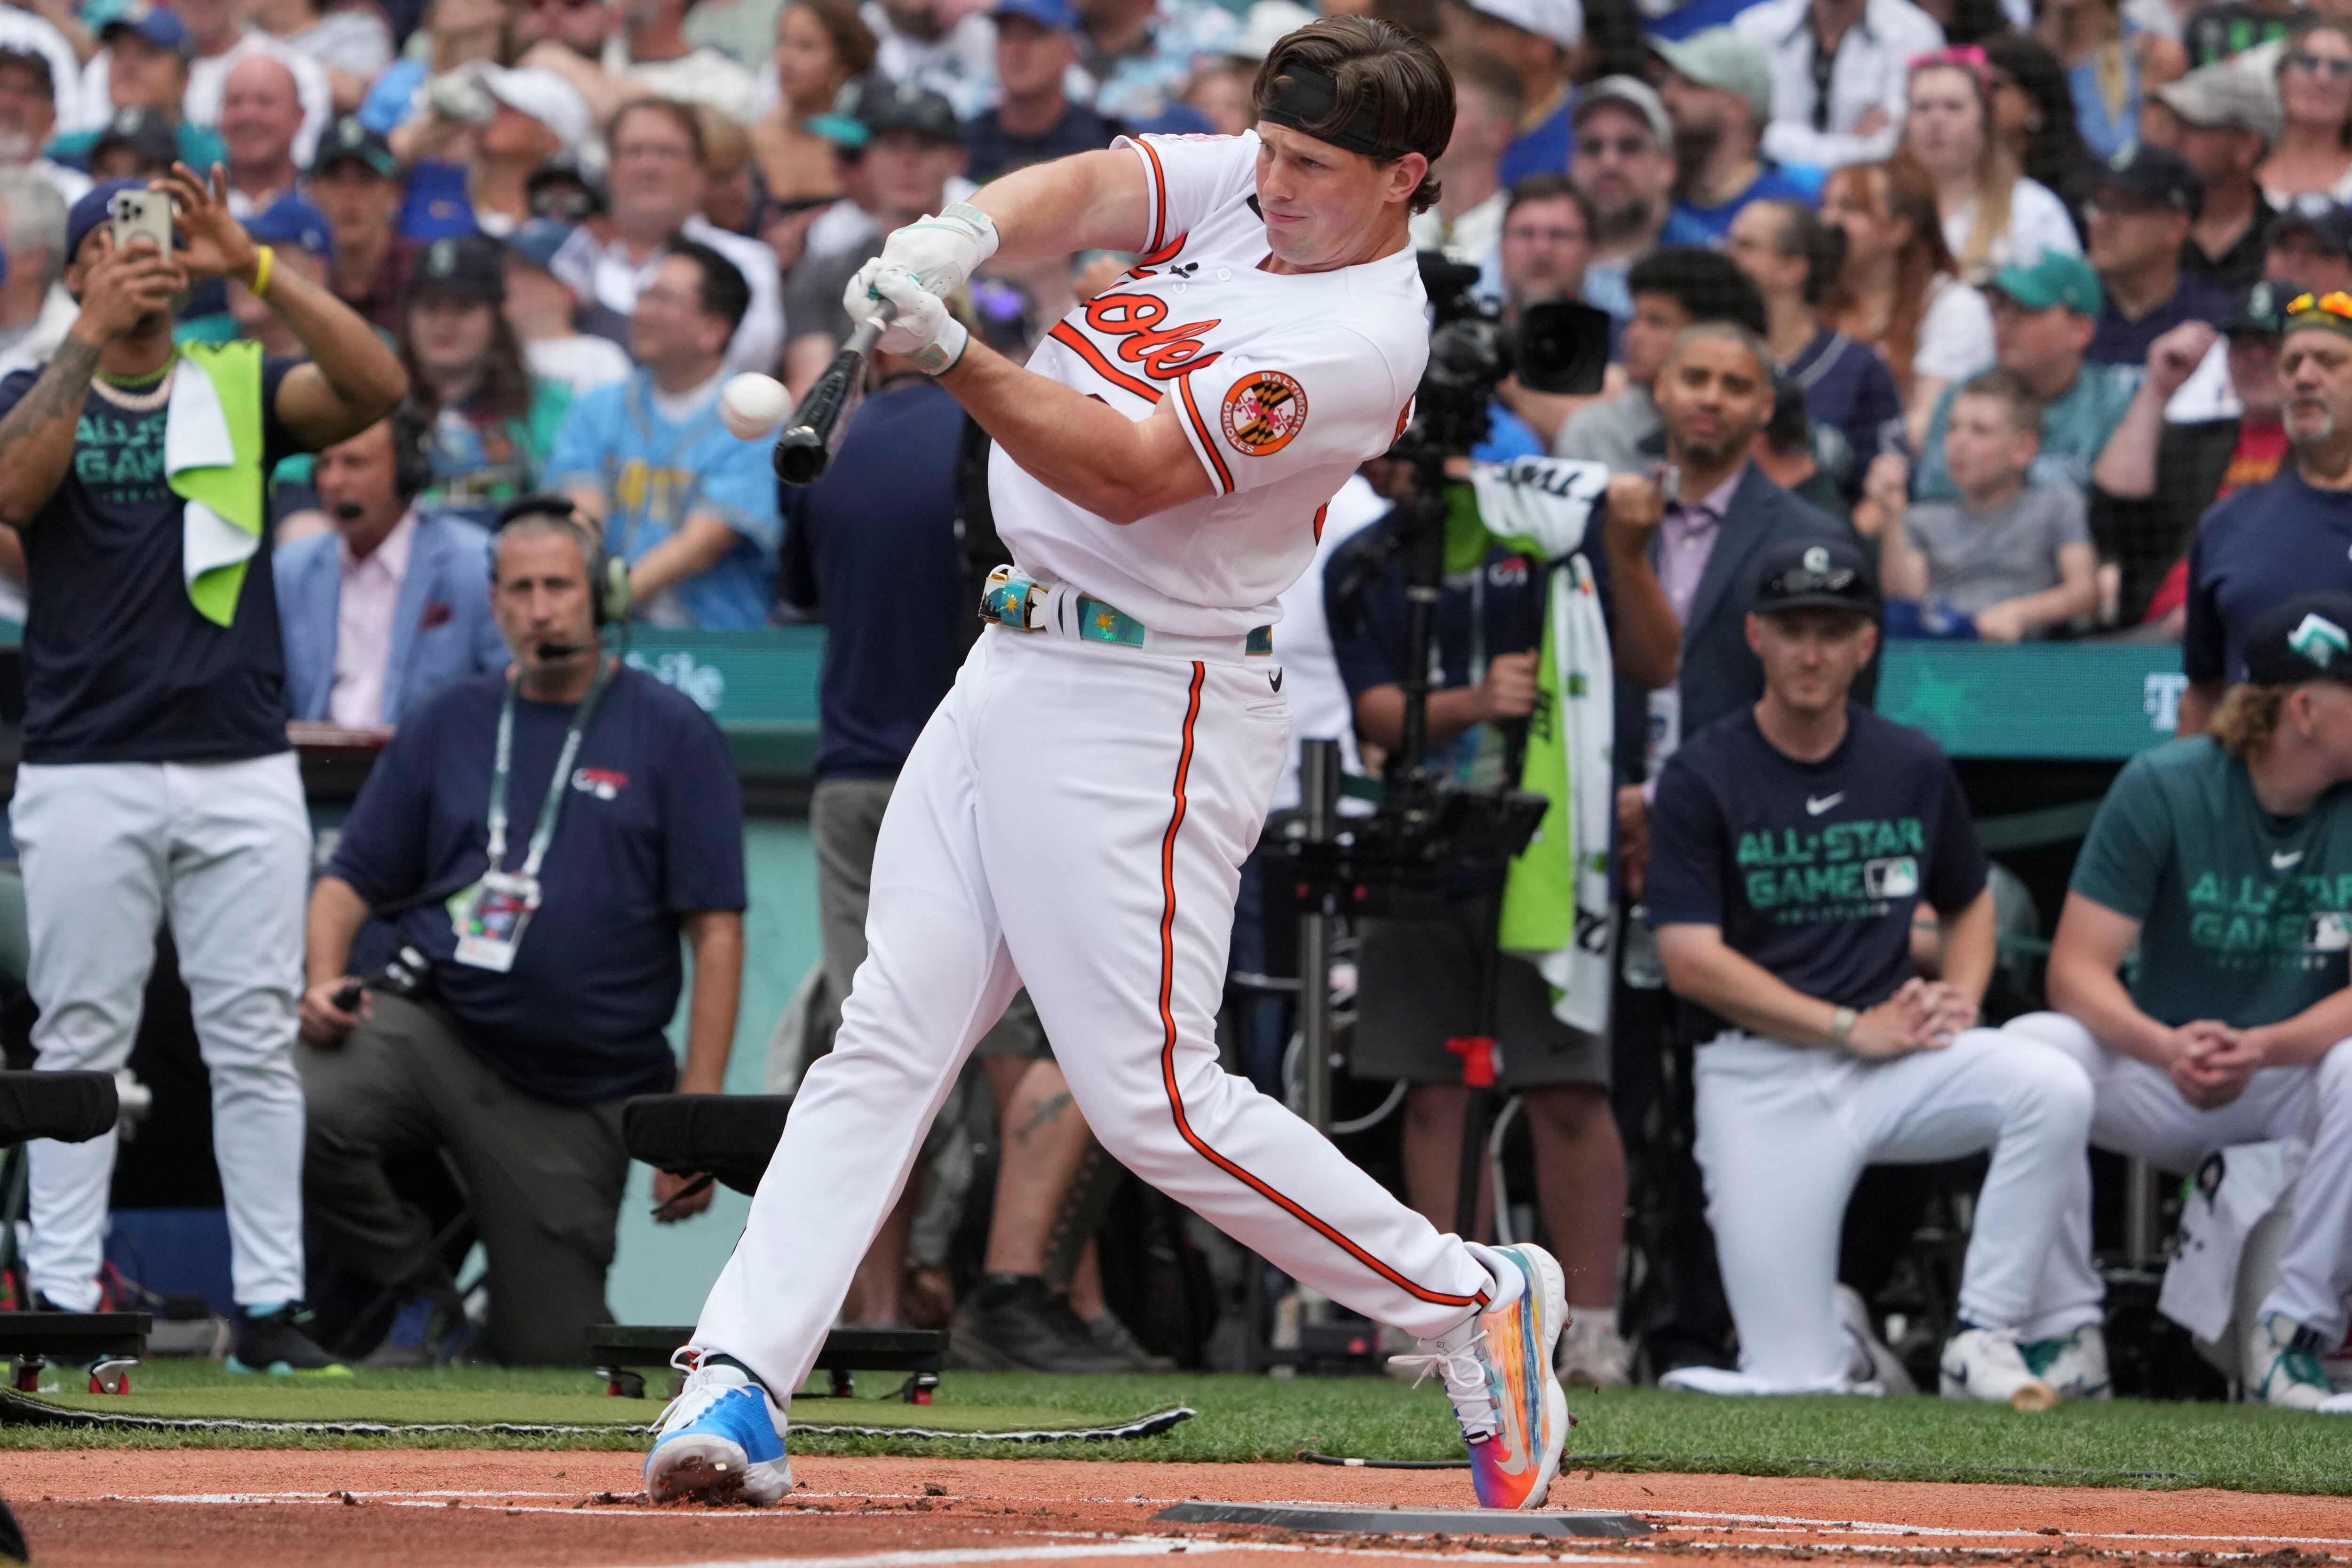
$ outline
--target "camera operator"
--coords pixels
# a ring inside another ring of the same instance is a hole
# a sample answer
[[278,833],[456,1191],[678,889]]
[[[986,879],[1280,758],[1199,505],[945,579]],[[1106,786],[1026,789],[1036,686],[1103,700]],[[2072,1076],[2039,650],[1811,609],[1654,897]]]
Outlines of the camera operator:
[[[621,1103],[634,1093],[721,1091],[739,1004],[745,880],[740,789],[723,737],[689,699],[604,653],[597,627],[624,616],[598,536],[563,498],[541,495],[509,504],[493,543],[493,606],[515,668],[460,682],[406,717],[369,777],[310,901],[300,1064],[311,1117],[303,1184],[311,1222],[334,1261],[379,1288],[399,1289],[452,1331],[462,1328],[451,1283],[426,1227],[387,1183],[386,1157],[437,1146],[456,1160],[490,1266],[487,1353],[508,1364],[578,1364],[589,1324],[610,1321],[604,1292],[629,1163],[620,1139]],[[353,939],[372,910],[401,901],[396,934],[431,960],[430,994],[408,997],[371,990],[355,1009],[344,1005]],[[664,1036],[681,988],[680,935],[695,961],[683,1072]],[[686,1178],[656,1174],[657,1218],[677,1219],[709,1205],[709,1191],[680,1197]],[[427,1347],[446,1355],[451,1340],[436,1328]]]
[[[215,166],[209,191],[184,164],[152,184],[107,183],[76,202],[67,222],[65,278],[81,312],[43,368],[0,381],[0,519],[22,535],[28,568],[23,750],[10,813],[26,886],[39,1068],[118,1070],[131,1053],[161,919],[173,927],[214,1100],[214,1142],[229,1216],[235,1301],[230,1366],[249,1371],[317,1371],[332,1363],[302,1330],[304,1270],[299,1175],[303,1104],[292,1057],[310,826],[297,764],[285,735],[286,684],[264,507],[264,478],[284,456],[341,441],[380,418],[404,393],[400,364],[365,322],[320,286],[276,264],[228,213],[225,174]],[[33,1289],[67,1310],[95,1308],[114,1135],[75,1145],[37,1141],[30,1152]],[[311,359],[268,358],[254,343],[175,348],[172,303],[193,285],[233,275],[286,322]],[[177,205],[177,244],[168,255],[144,237],[117,247],[110,205],[115,197]]]
[[[1403,1152],[1408,1202],[1441,1227],[1455,1222],[1468,1088],[1448,1041],[1485,1034],[1499,1042],[1499,1089],[1519,1095],[1533,1139],[1540,1211],[1566,1275],[1570,1320],[1558,1352],[1561,1379],[1617,1387],[1629,1381],[1631,1352],[1617,1331],[1615,1296],[1626,1184],[1623,1153],[1610,1110],[1606,958],[1558,1005],[1546,971],[1526,957],[1498,951],[1498,912],[1508,905],[1503,873],[1450,875],[1439,917],[1364,921],[1359,944],[1360,1007],[1351,1070],[1358,1079],[1405,1080]],[[1580,804],[1596,817],[1604,847],[1612,780],[1607,761],[1608,704],[1601,704],[1588,750],[1576,750],[1574,702],[1559,697],[1614,689],[1606,612],[1597,608],[1592,668],[1564,668],[1548,679],[1541,665],[1550,594],[1577,595],[1564,616],[1601,599],[1576,587],[1606,579],[1591,560],[1603,547],[1589,513],[1609,480],[1599,466],[1534,458],[1498,468],[1455,457],[1447,461],[1446,569],[1437,616],[1426,733],[1432,770],[1475,787],[1536,785],[1539,769],[1520,770],[1526,749],[1568,746],[1567,776],[1551,775],[1570,819]],[[1402,742],[1409,586],[1398,535],[1409,520],[1401,510],[1342,546],[1325,571],[1336,660],[1351,699],[1359,742],[1394,755]],[[1637,682],[1672,679],[1671,644],[1636,631],[1614,650]],[[1411,491],[1412,471],[1397,463],[1383,475],[1391,493]],[[1588,900],[1606,927],[1606,875]],[[1386,556],[1387,566],[1367,585],[1365,562]],[[1633,533],[1630,570],[1645,574]],[[1572,556],[1565,586],[1553,568]]]

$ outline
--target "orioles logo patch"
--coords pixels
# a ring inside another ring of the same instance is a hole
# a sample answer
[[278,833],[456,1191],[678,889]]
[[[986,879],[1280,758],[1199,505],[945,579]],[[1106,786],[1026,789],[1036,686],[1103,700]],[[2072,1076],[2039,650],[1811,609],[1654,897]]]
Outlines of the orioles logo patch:
[[1274,371],[1253,372],[1234,383],[1223,399],[1222,422],[1226,439],[1236,450],[1250,456],[1270,456],[1286,447],[1301,431],[1308,411],[1304,387],[1291,375]]

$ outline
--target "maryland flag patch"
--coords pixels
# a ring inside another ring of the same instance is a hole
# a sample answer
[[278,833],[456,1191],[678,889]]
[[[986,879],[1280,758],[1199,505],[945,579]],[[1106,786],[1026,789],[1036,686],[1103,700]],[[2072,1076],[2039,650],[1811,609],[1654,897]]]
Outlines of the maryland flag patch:
[[1307,396],[1301,384],[1290,375],[1276,371],[1256,371],[1236,381],[1223,397],[1221,420],[1226,440],[1241,454],[1256,457],[1270,456],[1288,445],[1304,426],[1307,413]]

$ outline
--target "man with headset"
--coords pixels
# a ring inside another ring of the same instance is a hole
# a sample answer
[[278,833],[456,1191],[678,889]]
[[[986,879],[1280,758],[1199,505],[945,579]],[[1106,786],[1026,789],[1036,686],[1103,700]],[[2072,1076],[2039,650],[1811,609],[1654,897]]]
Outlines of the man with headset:
[[[499,514],[491,556],[493,613],[515,662],[510,672],[463,680],[405,718],[361,792],[310,904],[299,1061],[310,1110],[304,1185],[313,1231],[339,1266],[404,1302],[381,1360],[446,1359],[466,1333],[450,1276],[426,1226],[387,1181],[386,1160],[437,1149],[453,1163],[488,1255],[489,1309],[482,1352],[507,1364],[580,1363],[588,1325],[610,1320],[603,1295],[629,1163],[620,1139],[621,1102],[634,1093],[721,1089],[739,1004],[745,881],[740,787],[719,731],[689,700],[604,652],[600,628],[627,616],[627,575],[568,500],[545,494],[515,500]],[[428,962],[424,984],[352,994],[354,940],[373,913]],[[683,1070],[664,1035],[683,986],[679,938],[694,955]],[[656,1178],[659,1216],[671,1221],[707,1206],[708,1193],[679,1198],[680,1177]]]

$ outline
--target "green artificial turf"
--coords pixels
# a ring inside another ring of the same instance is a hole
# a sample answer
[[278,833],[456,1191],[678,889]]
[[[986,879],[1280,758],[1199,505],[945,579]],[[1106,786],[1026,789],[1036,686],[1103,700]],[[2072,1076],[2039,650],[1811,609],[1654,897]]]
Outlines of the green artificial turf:
[[[2252,1490],[2352,1496],[2352,1421],[2231,1405],[2121,1402],[2074,1405],[2036,1415],[1928,1398],[1731,1400],[1639,1390],[1570,1395],[1580,1417],[1570,1468],[2173,1488],[2201,1485]],[[1230,1374],[1077,1378],[950,1372],[928,1410],[889,1400],[896,1376],[864,1379],[856,1401],[802,1396],[793,1413],[801,1424],[1010,1427],[1108,1425],[1181,1404],[1200,1413],[1165,1435],[1141,1439],[1028,1445],[796,1433],[796,1452],[1212,1461],[1286,1460],[1301,1449],[1365,1458],[1444,1459],[1460,1454],[1444,1396],[1380,1378],[1292,1381]],[[593,1374],[482,1369],[367,1373],[319,1385],[231,1377],[210,1364],[153,1361],[139,1368],[128,1400],[70,1398],[77,1406],[276,1417],[643,1424],[660,1409],[659,1384],[645,1402],[604,1399]],[[627,1428],[554,1439],[462,1433],[388,1439],[255,1433],[113,1433],[5,1425],[0,1447],[392,1446],[635,1448],[643,1438]]]

